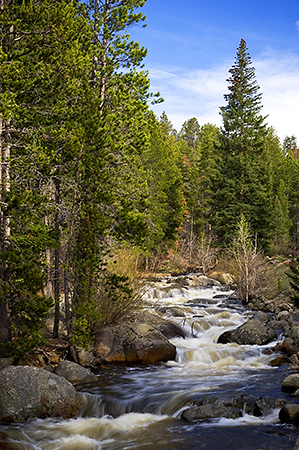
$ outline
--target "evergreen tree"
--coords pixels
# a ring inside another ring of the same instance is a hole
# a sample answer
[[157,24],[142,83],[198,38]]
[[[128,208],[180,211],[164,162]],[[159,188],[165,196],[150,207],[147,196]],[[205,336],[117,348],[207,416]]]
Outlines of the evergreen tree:
[[9,323],[14,346],[23,351],[38,343],[41,320],[47,312],[52,301],[41,294],[47,279],[46,260],[45,256],[48,249],[57,247],[57,237],[49,219],[54,210],[53,187],[51,180],[57,179],[57,168],[62,162],[61,156],[63,145],[72,131],[65,126],[79,93],[77,87],[81,85],[78,75],[82,69],[82,45],[89,29],[87,20],[72,2],[50,0],[45,2],[2,2],[0,22],[1,40],[0,80],[1,105],[0,116],[2,123],[1,148],[6,160],[4,170],[6,182],[1,185],[2,208],[1,215],[1,276],[2,296],[6,301],[6,305],[2,302],[9,314]]
[[218,164],[217,160],[220,143],[220,132],[219,128],[211,124],[206,124],[201,127],[199,138],[199,142],[201,155],[199,162],[199,173],[200,179],[198,188],[199,192],[198,201],[198,220],[201,224],[202,230],[208,237],[210,239],[212,238],[211,231],[211,219],[213,212],[211,209],[211,201],[213,193],[212,190],[212,181],[217,171]]
[[275,132],[272,128],[269,127],[265,142],[267,147],[267,151],[270,164],[270,169],[269,171],[271,179],[272,191],[273,213],[272,232],[271,246],[270,250],[275,253],[284,253],[288,252],[290,243],[290,237],[291,223],[289,215],[289,210],[290,206],[289,199],[289,179],[287,167],[287,160],[282,149],[278,138]]
[[[145,207],[146,182],[140,178],[142,172],[140,154],[148,146],[147,116],[149,92],[149,82],[147,73],[140,70],[146,50],[136,42],[131,41],[128,32],[129,27],[144,20],[143,14],[135,10],[144,5],[145,0],[123,1],[108,0],[100,1],[91,2],[94,29],[93,68],[91,75],[93,95],[83,114],[83,150],[80,162],[83,168],[78,184],[78,218],[76,225],[69,277],[73,287],[73,324],[76,337],[86,329],[85,337],[92,332],[100,292],[107,288],[112,298],[118,289],[126,288],[123,280],[108,272],[106,268],[106,259],[114,239],[126,239],[144,246],[143,229],[146,234],[145,215]],[[97,322],[101,323],[100,310]]]
[[230,93],[223,96],[228,104],[220,109],[223,122],[222,135],[217,164],[218,171],[213,181],[212,215],[214,230],[222,243],[230,241],[235,232],[242,213],[250,225],[252,231],[262,245],[267,245],[271,232],[272,211],[271,194],[271,182],[269,174],[269,162],[264,144],[266,132],[266,126],[264,122],[264,118],[261,114],[261,96],[255,77],[255,72],[245,41],[242,39],[238,48],[235,62],[229,71],[230,75],[228,79]]
[[183,161],[179,144],[175,137],[171,132],[172,126],[165,114],[163,114],[159,123],[152,113],[149,115],[150,135],[150,145],[142,155],[142,159],[147,178],[147,182],[149,190],[148,207],[148,229],[147,244],[146,248],[149,253],[159,246],[162,242],[171,246],[176,241],[178,229],[182,223],[184,206],[183,187],[182,171]]
[[285,155],[285,182],[287,191],[291,224],[291,248],[293,256],[298,256],[299,252],[299,194],[298,196],[299,188],[299,165],[297,157],[298,153],[297,142],[295,136],[286,137],[283,143],[283,151]]
[[290,266],[291,273],[287,273],[288,277],[291,279],[290,284],[294,291],[294,295],[292,297],[293,302],[296,307],[299,307],[299,257],[297,257],[292,263]]

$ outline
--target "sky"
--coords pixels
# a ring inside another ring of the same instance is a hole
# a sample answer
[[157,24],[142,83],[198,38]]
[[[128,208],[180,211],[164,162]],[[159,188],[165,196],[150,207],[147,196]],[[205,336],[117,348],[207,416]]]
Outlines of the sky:
[[276,132],[281,141],[287,136],[295,135],[299,142],[299,0],[293,0],[172,0],[147,0],[145,5],[141,10],[147,17],[146,21],[147,27],[137,26],[130,30],[131,37],[149,50],[144,62],[145,69],[149,71],[152,93],[160,92],[165,102],[150,107],[158,117],[164,110],[175,128],[178,132],[186,120],[196,117],[200,125],[211,123],[221,127],[220,107],[226,105],[223,95],[228,92],[228,71],[234,63],[237,49],[242,38],[246,41],[262,97],[262,114],[267,117],[266,121]]

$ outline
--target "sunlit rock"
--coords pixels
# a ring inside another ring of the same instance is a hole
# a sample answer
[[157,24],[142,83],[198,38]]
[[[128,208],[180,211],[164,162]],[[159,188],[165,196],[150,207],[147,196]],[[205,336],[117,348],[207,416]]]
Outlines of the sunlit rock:
[[161,332],[167,339],[171,339],[177,337],[186,337],[187,333],[185,329],[171,321],[157,315],[151,313],[147,311],[141,311],[143,312],[136,313],[133,318],[133,321],[139,323],[145,323],[153,327],[157,330]]
[[174,360],[176,355],[176,347],[159,331],[149,325],[140,323],[130,323],[128,324],[106,327],[96,333],[96,350],[108,363],[139,363],[150,364],[163,361]]

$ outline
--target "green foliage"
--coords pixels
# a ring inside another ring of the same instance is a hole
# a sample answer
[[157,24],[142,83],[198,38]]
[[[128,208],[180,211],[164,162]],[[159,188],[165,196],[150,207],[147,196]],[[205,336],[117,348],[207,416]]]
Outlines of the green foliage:
[[228,103],[227,106],[220,108],[224,126],[218,152],[217,171],[214,175],[212,185],[213,194],[211,204],[213,212],[212,222],[217,236],[223,243],[227,243],[232,239],[235,228],[235,224],[239,221],[242,214],[250,221],[252,232],[257,235],[259,242],[266,247],[270,238],[272,215],[271,188],[271,179],[269,171],[269,160],[266,149],[265,142],[266,130],[263,117],[260,113],[261,109],[261,96],[258,92],[259,88],[255,79],[255,72],[244,40],[241,40],[238,50],[235,63],[230,70],[229,87],[230,93],[224,96]]
[[298,309],[299,307],[299,257],[297,257],[297,258],[293,260],[290,266],[291,273],[287,273],[287,276],[291,279],[290,284],[292,288],[294,291],[294,295],[291,297],[294,304]]
[[171,127],[166,115],[164,114],[160,123],[152,115],[149,117],[150,133],[150,146],[142,153],[142,160],[149,190],[149,195],[147,208],[148,212],[148,225],[149,229],[148,238],[146,245],[146,249],[150,251],[163,241],[168,244],[173,244],[176,240],[178,229],[182,223],[184,203],[182,174],[181,169],[183,161],[178,142],[173,134],[171,134]]

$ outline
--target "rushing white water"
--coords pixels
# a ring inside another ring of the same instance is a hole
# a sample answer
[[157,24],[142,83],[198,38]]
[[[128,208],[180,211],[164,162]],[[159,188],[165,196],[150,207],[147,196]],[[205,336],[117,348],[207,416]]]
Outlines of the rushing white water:
[[[3,426],[0,430],[8,433],[10,442],[25,450],[108,450],[127,449],[184,450],[202,448],[216,450],[220,448],[224,450],[263,448],[277,448],[276,440],[268,447],[262,447],[270,436],[261,434],[261,443],[256,447],[251,446],[250,430],[272,427],[274,439],[281,439],[284,434],[278,419],[278,411],[274,411],[263,417],[244,416],[237,419],[220,419],[192,424],[187,424],[180,419],[181,412],[203,395],[246,394],[250,392],[271,392],[275,377],[280,371],[269,366],[270,356],[262,352],[266,347],[231,344],[218,344],[217,339],[224,331],[235,328],[246,321],[249,314],[239,302],[227,300],[230,293],[219,287],[205,288],[194,287],[173,289],[167,281],[154,284],[145,297],[149,309],[163,311],[164,315],[186,329],[189,336],[172,340],[177,349],[177,357],[174,361],[152,367],[113,368],[99,373],[99,383],[78,386],[85,400],[80,417],[72,420],[36,420],[25,425]],[[222,435],[229,441],[232,430],[239,430],[239,445],[224,443]],[[287,441],[286,437],[279,448],[292,449],[293,435]],[[275,427],[281,427],[275,435]],[[243,442],[246,437],[248,447]],[[218,431],[215,436],[215,426]]]

